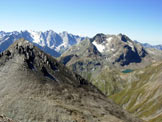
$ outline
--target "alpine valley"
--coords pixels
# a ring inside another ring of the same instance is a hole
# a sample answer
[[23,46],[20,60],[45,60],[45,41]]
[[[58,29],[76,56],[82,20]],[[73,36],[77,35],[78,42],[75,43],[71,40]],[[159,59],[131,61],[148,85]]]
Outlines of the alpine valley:
[[98,34],[92,38],[86,39],[80,43],[74,46],[68,50],[64,53],[62,55],[59,59],[60,61],[72,70],[76,72],[85,78],[90,81],[104,93],[107,97],[112,99],[116,103],[118,104],[131,113],[146,121],[155,122],[162,122],[162,104],[161,99],[162,95],[161,89],[162,85],[162,66],[162,51],[154,48],[146,48],[141,44],[131,40],[128,36],[122,34],[114,35]]
[[51,30],[43,32],[39,31],[26,31],[17,32],[19,31],[10,32],[0,31],[0,104],[0,114],[5,114],[0,119],[6,119],[6,116],[10,118],[14,121],[23,121],[30,122],[35,121],[78,122],[140,122],[144,121],[155,122],[162,122],[162,51],[160,47],[162,45],[155,46],[144,44],[131,40],[131,38],[126,35],[122,34],[115,35],[98,33],[92,38],[74,35],[67,32],[57,33]]

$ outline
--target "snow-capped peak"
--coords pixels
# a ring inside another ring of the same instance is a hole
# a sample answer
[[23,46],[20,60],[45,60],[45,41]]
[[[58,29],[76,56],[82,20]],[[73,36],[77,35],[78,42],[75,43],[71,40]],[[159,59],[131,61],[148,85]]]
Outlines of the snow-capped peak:
[[[23,38],[40,46],[40,47],[47,48],[49,49],[47,50],[53,50],[59,53],[62,53],[73,45],[74,45],[85,39],[84,37],[76,36],[67,32],[57,33],[52,30],[44,31],[46,32],[41,31],[25,30],[24,31],[17,32],[19,31],[11,32],[5,32],[1,31],[0,34],[0,42],[3,43],[1,42],[5,43],[6,46],[5,47],[2,51],[6,49],[16,40],[20,38]],[[0,50],[1,52],[1,48]]]

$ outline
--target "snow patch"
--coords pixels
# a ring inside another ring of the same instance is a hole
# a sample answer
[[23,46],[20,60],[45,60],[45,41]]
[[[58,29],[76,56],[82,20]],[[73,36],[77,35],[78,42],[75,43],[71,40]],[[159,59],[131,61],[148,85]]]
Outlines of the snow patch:
[[106,40],[106,41],[104,45],[106,46],[106,50],[107,52],[116,50],[113,48],[111,48],[112,41],[113,37],[108,37]]
[[128,41],[128,45],[132,48],[133,52],[135,50],[134,47],[134,45],[132,44],[133,43]]
[[64,41],[63,43],[58,46],[57,46],[55,50],[58,52],[62,49],[60,48],[64,48],[65,49],[69,47],[70,46],[66,40],[66,42]]
[[91,43],[93,43],[93,45],[95,45],[98,51],[102,53],[104,51],[105,47],[105,46],[101,44],[97,44],[95,41]]
[[110,37],[106,39],[106,46],[109,46],[110,45],[113,38],[114,37]]
[[39,32],[33,31],[29,31],[29,34],[30,32],[32,39],[33,37],[33,42],[39,44],[40,44],[40,36]]
[[108,39],[107,37],[107,42],[112,42],[110,41],[114,38],[113,37],[109,37]]
[[111,48],[111,51],[115,51],[115,49],[113,48]]

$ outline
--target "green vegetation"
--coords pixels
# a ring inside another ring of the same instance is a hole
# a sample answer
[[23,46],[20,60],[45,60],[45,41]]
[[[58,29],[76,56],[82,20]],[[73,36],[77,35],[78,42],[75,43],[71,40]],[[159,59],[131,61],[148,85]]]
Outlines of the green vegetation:
[[95,77],[93,76],[94,77],[90,80],[94,82],[92,83],[99,88],[105,95],[109,96],[113,94],[117,93],[123,89],[126,85],[125,83],[126,83],[125,81],[121,79],[119,75],[120,75],[120,73],[114,70],[109,70],[111,69],[107,68],[104,70]]
[[103,70],[99,73],[94,75],[94,73],[85,73],[84,76],[96,86],[106,95],[110,98],[116,103],[118,104],[131,113],[145,120],[149,120],[151,122],[161,122],[162,118],[162,113],[158,113],[158,111],[162,111],[162,102],[161,104],[162,98],[162,86],[161,81],[162,77],[162,63],[159,63],[151,65],[139,70],[135,70],[127,69],[121,72],[107,68]]
[[[131,72],[130,71],[132,77],[135,77],[131,82],[126,84],[127,86],[122,90],[116,93],[111,95],[110,98],[118,104],[122,106],[128,111],[132,113],[133,113],[139,117],[147,120],[148,117],[150,122],[161,122],[162,120],[162,113],[157,112],[160,111],[162,111],[162,86],[161,81],[162,77],[162,63],[158,63],[149,66],[141,70],[133,71],[135,72]],[[126,77],[130,75],[130,74],[124,73]]]
[[162,63],[156,63],[142,69],[136,70],[126,69],[121,72],[107,68],[101,71],[102,72],[97,72],[96,74],[92,72],[86,73],[87,72],[82,73],[82,77],[83,76],[90,81],[97,87],[106,95],[110,98],[116,103],[118,104],[131,113],[145,120],[149,120],[151,122],[161,122],[162,118],[162,113],[158,113],[158,111],[162,111],[162,102],[161,104],[162,98],[162,86],[161,82],[162,76]]

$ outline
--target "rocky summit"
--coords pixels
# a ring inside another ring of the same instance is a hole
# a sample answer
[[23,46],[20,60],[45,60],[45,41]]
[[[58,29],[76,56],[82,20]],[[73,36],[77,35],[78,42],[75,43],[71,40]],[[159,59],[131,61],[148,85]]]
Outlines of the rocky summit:
[[35,46],[24,39],[20,39],[15,42],[5,51],[0,54],[0,115],[4,115],[10,118],[14,121],[31,122],[35,121],[44,122],[44,121],[49,122],[108,122],[140,122],[142,121],[134,117],[125,111],[119,106],[114,103],[103,94],[97,88],[77,74],[73,72],[68,69],[63,65],[59,63],[52,57],[45,53]]

